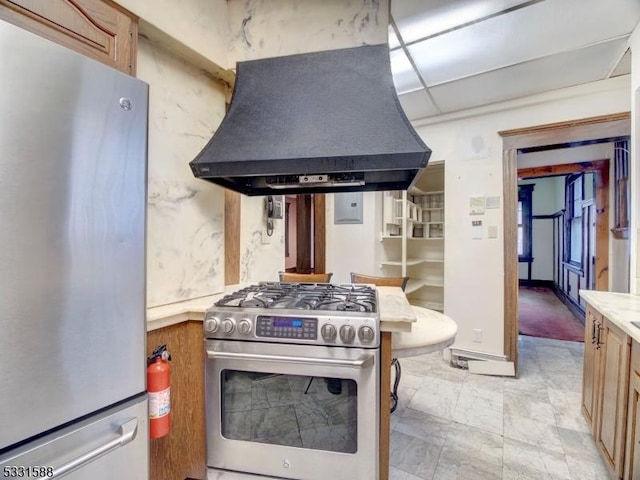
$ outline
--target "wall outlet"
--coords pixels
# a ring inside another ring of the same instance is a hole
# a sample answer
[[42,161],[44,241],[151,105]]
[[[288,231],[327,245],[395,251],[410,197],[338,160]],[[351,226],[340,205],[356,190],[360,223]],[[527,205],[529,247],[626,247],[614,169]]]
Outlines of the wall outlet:
[[480,329],[474,329],[473,332],[473,342],[480,343],[482,342],[482,330]]
[[490,225],[488,228],[488,238],[497,238],[497,226],[493,225]]

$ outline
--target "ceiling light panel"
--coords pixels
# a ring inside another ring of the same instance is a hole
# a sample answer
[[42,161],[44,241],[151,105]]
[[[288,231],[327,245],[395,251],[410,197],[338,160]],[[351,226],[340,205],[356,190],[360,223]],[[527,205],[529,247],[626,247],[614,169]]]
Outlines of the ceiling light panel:
[[489,0],[431,0],[427,2],[423,0],[392,0],[391,5],[391,14],[395,21],[404,42],[409,43],[477,20],[486,17],[520,4],[526,3],[527,0],[505,0],[501,1]]
[[431,95],[443,112],[450,112],[517,98],[548,91],[604,79],[612,66],[612,59],[620,56],[626,47],[626,41],[619,40],[589,47],[576,51],[552,56],[483,74],[430,88]]
[[391,67],[394,84],[398,94],[402,94],[423,88],[419,78],[409,60],[402,49],[398,49],[390,52]]
[[462,28],[409,46],[409,52],[428,86],[435,85],[514,64],[574,49],[630,33],[640,18],[640,2],[633,0],[615,0],[609,3],[598,0],[548,0]]

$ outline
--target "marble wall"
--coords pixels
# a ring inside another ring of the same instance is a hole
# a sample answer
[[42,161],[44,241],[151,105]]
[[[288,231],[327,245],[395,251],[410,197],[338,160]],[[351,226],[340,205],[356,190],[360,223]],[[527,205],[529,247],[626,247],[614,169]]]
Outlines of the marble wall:
[[138,56],[138,77],[150,85],[149,118],[147,266],[147,306],[151,307],[222,291],[224,284],[224,189],[193,177],[189,164],[211,137],[223,118],[225,109],[225,93],[220,84],[212,80],[204,73],[140,37]]
[[227,58],[228,17],[226,0],[114,0],[121,6],[138,16],[140,20],[140,32],[147,30],[147,25],[151,25],[208,60],[223,68],[228,68]]
[[278,281],[278,272],[284,269],[285,260],[284,253],[284,219],[274,219],[274,230],[271,236],[267,236],[265,218],[265,197],[253,197],[241,196],[241,216],[240,282]]
[[387,43],[389,18],[389,0],[310,0],[293,2],[289,0],[228,0],[229,33],[229,64],[239,61],[351,47],[368,44],[380,44]]

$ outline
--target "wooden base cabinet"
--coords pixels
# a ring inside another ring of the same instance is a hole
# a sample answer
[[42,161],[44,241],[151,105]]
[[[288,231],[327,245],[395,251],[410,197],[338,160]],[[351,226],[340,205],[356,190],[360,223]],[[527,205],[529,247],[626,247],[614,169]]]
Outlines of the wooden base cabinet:
[[632,344],[631,355],[631,363],[629,381],[629,390],[627,420],[627,431],[625,457],[625,472],[624,476],[625,480],[631,480],[640,479],[640,344],[634,341]]
[[[639,472],[631,474],[634,453],[629,454],[629,435],[635,436],[636,425],[629,426],[633,405],[638,408],[638,395],[640,395],[640,352],[636,352],[636,360],[638,375],[635,383],[631,380],[632,388],[630,389],[631,338],[626,333],[589,305],[587,305],[585,323],[585,335],[582,400],[582,412],[590,426],[598,448],[613,479],[640,479],[640,464],[636,468]],[[637,395],[633,397],[635,387]],[[633,411],[634,419],[638,416]]]
[[603,455],[605,462],[614,478],[622,478],[623,474],[628,393],[629,381],[630,337],[604,317],[603,327],[600,333],[600,371],[596,409],[596,442]]
[[171,364],[171,432],[163,438],[150,440],[150,480],[182,480],[186,478],[201,479],[206,478],[206,450],[204,396],[204,367],[205,355],[202,331],[202,321],[188,321],[152,331],[147,333],[147,353],[150,354],[159,344],[166,344],[172,357]]

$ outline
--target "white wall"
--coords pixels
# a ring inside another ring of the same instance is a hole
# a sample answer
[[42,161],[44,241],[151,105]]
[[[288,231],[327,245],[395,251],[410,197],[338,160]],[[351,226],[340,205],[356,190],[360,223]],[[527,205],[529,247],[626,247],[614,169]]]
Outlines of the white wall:
[[[445,160],[445,189],[447,193],[447,205],[445,211],[447,230],[445,241],[446,258],[445,267],[445,311],[459,326],[455,347],[500,355],[504,354],[504,274],[502,218],[502,209],[488,210],[481,218],[485,226],[498,225],[498,238],[492,239],[485,238],[478,240],[471,239],[471,221],[479,218],[469,215],[469,197],[476,195],[502,196],[502,140],[499,131],[626,111],[630,109],[629,94],[630,80],[627,76],[506,102],[502,105],[476,109],[417,122],[416,131],[433,151],[432,160]],[[354,252],[354,242],[345,235],[336,236],[335,230],[342,227],[328,224],[328,255],[338,258],[340,251],[346,251],[345,259],[350,262],[361,262],[350,257]],[[477,328],[483,331],[482,343],[473,342],[472,330]],[[368,227],[362,226],[363,234],[379,233],[379,223]],[[376,261],[369,261],[369,271],[376,271]],[[370,248],[360,248],[364,255],[370,255]],[[365,198],[365,210],[370,207]],[[368,242],[363,235],[361,242]]]
[[376,262],[376,249],[380,248],[381,220],[381,204],[379,192],[363,192],[363,224],[334,224],[334,194],[326,194],[326,272],[333,272],[332,282],[337,283],[350,282],[350,272],[354,272],[371,275],[382,275],[379,266]]
[[[447,260],[445,267],[445,312],[458,323],[459,331],[456,341],[457,347],[497,354],[503,354],[504,333],[503,282],[504,269],[502,228],[499,228],[499,239],[471,240],[469,233],[468,196],[480,194],[502,196],[502,141],[498,131],[620,112],[629,110],[629,78],[625,77],[523,99],[518,103],[508,102],[510,109],[464,118],[456,118],[418,127],[418,133],[433,150],[436,157],[446,159],[445,183],[447,192],[464,192],[457,195],[448,194],[446,212],[447,234],[445,241]],[[502,209],[490,217],[486,215],[484,221],[502,226]],[[472,329],[483,329],[483,343],[473,343]]]
[[202,72],[140,37],[138,55],[138,77],[150,84],[148,149],[147,303],[150,307],[222,291],[224,283],[224,194],[221,188],[195,178],[188,165],[206,143],[223,118],[224,112],[224,89]]

